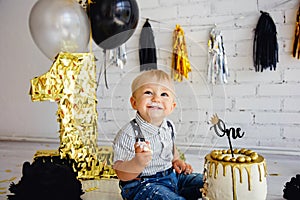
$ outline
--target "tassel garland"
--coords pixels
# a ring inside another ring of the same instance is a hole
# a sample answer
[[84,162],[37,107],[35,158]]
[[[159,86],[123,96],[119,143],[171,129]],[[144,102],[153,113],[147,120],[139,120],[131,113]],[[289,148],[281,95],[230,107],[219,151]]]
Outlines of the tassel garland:
[[143,26],[140,36],[139,45],[139,53],[140,67],[140,71],[144,71],[153,69],[157,69],[157,64],[156,47],[154,39],[153,31],[149,22],[149,19],[146,19],[146,21]]
[[270,68],[270,70],[275,70],[276,69],[276,65],[278,61],[278,49],[277,34],[276,27],[274,22],[270,16],[269,13],[261,11],[261,15],[255,30],[254,42],[253,47],[253,55],[255,70],[256,72],[261,71],[261,72],[265,69]]
[[173,32],[173,44],[172,63],[172,77],[176,80],[180,82],[183,80],[183,77],[188,78],[188,72],[191,72],[191,68],[190,63],[188,59],[188,55],[187,51],[185,38],[183,29],[179,26],[181,25],[176,25],[176,27],[174,31]]
[[[126,46],[127,45],[123,44],[115,49],[109,50],[108,55],[108,63],[116,66],[122,69],[123,69],[124,65],[126,64],[127,60]],[[106,59],[105,57],[104,59]]]
[[220,31],[213,28],[210,33],[210,38],[208,42],[208,81],[213,84],[214,84],[218,81],[221,83],[227,83],[227,78],[229,75],[228,67],[227,66],[227,59],[224,48],[223,42],[223,38]]
[[293,57],[297,57],[299,60],[300,56],[300,5],[297,12],[296,22],[296,26],[294,39],[293,48]]

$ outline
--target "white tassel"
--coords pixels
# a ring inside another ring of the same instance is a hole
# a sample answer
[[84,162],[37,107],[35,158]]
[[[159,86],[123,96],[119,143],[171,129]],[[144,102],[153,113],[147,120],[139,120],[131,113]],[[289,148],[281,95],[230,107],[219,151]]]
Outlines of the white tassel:
[[121,68],[122,70],[127,61],[127,57],[126,48],[125,44],[122,44],[122,45],[114,49],[110,50],[109,49],[108,62],[109,63],[116,66]]
[[208,82],[214,84],[214,85],[218,82],[222,83],[223,84],[228,82],[227,78],[229,75],[229,73],[227,65],[227,60],[223,44],[223,38],[220,31],[213,28],[210,33],[210,38],[208,42]]

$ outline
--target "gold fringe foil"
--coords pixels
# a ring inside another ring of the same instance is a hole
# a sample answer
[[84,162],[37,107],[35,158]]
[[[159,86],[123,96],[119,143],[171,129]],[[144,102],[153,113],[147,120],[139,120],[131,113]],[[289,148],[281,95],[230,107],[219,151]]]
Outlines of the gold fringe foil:
[[298,58],[296,59],[300,59],[300,5],[297,12],[296,21],[296,23],[294,39],[293,46],[293,57]]
[[97,104],[96,93],[96,71],[94,55],[91,53],[59,53],[57,57],[49,71],[41,76],[31,80],[31,95],[32,101],[44,101],[48,100],[57,102],[58,106],[57,114],[60,130],[60,142],[59,153],[60,157],[70,159],[76,161],[73,167],[80,179],[92,179],[99,178],[103,171],[105,164],[100,161],[99,152],[97,145],[98,130],[97,125],[97,112],[96,108]]
[[183,77],[188,78],[188,73],[191,72],[191,68],[188,56],[185,38],[183,29],[177,24],[175,29],[173,32],[173,44],[172,63],[172,77],[177,81],[181,82],[183,79]]

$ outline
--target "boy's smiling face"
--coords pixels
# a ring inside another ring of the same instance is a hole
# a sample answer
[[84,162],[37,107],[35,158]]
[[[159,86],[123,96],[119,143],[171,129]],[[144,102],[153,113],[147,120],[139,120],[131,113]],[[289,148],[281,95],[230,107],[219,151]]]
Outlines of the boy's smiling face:
[[157,126],[160,126],[164,118],[170,114],[171,114],[176,105],[174,99],[174,95],[164,84],[154,83],[147,83],[138,88],[133,94],[130,100],[133,109],[137,110],[141,117],[147,122]]

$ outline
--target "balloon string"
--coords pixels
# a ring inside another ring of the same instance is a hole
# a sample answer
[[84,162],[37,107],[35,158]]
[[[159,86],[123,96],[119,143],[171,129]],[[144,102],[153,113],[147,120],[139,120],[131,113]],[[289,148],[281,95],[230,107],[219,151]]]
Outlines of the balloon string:
[[107,74],[106,67],[107,63],[106,58],[106,51],[104,48],[103,53],[103,59],[104,57],[103,62],[103,66],[100,70],[97,82],[97,89],[100,83],[101,75],[104,74],[104,79],[106,88],[109,89],[107,78]]
[[104,51],[104,67],[103,65],[104,69],[104,73],[105,85],[107,89],[109,89],[107,79],[106,63],[107,62],[106,59],[106,50],[102,50]]
[[[92,33],[91,20],[89,24],[90,29],[89,40],[89,50],[91,54],[92,52]],[[87,8],[88,10],[87,11],[89,14],[90,17],[90,6],[92,2],[92,0],[88,0],[88,4]]]

